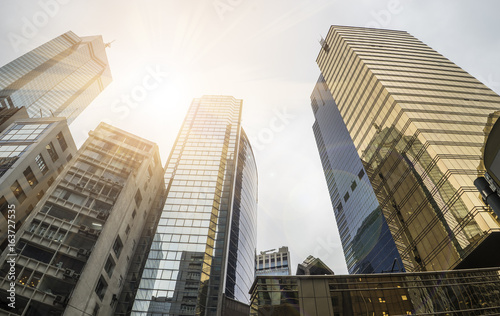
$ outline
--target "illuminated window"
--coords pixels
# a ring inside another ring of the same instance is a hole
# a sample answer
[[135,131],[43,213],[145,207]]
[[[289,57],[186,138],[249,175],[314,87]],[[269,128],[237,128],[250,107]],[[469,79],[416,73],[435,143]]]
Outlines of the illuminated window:
[[18,181],[17,180],[11,185],[11,189],[14,194],[14,196],[19,200],[17,201],[22,202],[26,199],[26,195],[20,185]]
[[406,301],[407,300],[407,296],[405,295],[403,295],[401,296],[402,300]]
[[385,303],[386,302],[384,297],[379,297],[379,302],[381,303]]
[[36,186],[38,183],[38,182],[31,168],[32,167],[27,167],[29,168],[25,169],[23,173],[27,181],[32,188]]

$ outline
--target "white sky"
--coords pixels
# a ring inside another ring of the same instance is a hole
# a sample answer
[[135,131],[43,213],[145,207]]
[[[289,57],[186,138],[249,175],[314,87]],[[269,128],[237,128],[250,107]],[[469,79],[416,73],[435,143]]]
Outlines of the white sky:
[[[70,127],[78,147],[87,139],[87,133],[103,121],[158,143],[164,164],[192,99],[207,94],[231,95],[244,100],[243,125],[253,142],[259,173],[258,251],[286,246],[290,248],[293,269],[310,254],[320,258],[338,274],[347,273],[336,225],[311,126],[314,120],[310,106],[310,96],[319,73],[315,60],[319,51],[318,39],[325,36],[331,24],[377,27],[406,30],[500,93],[500,18],[500,2],[493,0],[474,1],[460,0],[266,0],[148,0],[144,1],[54,0],[27,1],[0,0],[0,65],[3,65],[45,42],[70,30],[80,36],[102,35],[106,42],[115,41],[107,52],[114,80]],[[149,72],[160,72],[158,83],[133,107],[119,101],[138,92]]]

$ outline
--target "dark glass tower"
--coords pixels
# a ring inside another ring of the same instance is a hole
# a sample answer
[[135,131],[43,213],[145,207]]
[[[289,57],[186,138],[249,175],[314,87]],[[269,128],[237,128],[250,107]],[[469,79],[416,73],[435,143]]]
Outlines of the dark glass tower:
[[395,244],[365,170],[343,121],[337,106],[321,74],[311,97],[311,101],[315,119],[313,129],[321,159],[339,231],[349,273],[369,273],[392,272],[404,270]]
[[254,279],[254,260],[256,240],[257,180],[257,170],[251,146],[241,126],[242,101],[228,96],[205,96],[193,101],[178,136],[166,165],[165,182],[167,189],[167,197],[137,292],[132,312],[136,315],[158,312],[170,315],[219,315],[227,298],[248,304],[249,300],[248,292]]
[[0,106],[11,108],[24,106],[31,118],[55,116],[60,117],[66,117],[69,124],[96,98],[111,81],[111,74],[105,50],[105,45],[101,36],[80,37],[70,31],[42,45],[7,64],[0,68]]
[[[484,166],[481,161],[483,147],[491,126],[498,117],[500,97],[465,71],[408,33],[400,31],[340,26],[331,26],[317,59],[326,87],[331,93],[363,164],[403,263],[406,271],[426,271],[495,266],[500,266],[500,224],[497,217],[485,206],[473,184],[477,176],[484,173]],[[363,210],[351,215],[360,226],[365,217],[357,217]],[[340,196],[345,193],[338,188]]]

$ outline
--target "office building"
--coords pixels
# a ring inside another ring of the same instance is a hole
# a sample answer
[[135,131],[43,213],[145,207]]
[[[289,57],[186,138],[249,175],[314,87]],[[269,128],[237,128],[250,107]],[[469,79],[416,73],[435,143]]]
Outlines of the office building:
[[66,117],[69,124],[88,106],[111,81],[111,74],[105,50],[106,45],[104,44],[101,36],[80,37],[69,31],[14,60],[0,68],[0,106],[11,108],[25,106],[30,118],[49,117]]
[[[64,118],[44,118],[32,119],[28,118],[20,119],[19,113],[24,109],[15,110],[12,117],[17,119],[0,133],[0,209],[3,215],[0,219],[0,249],[7,249],[8,223],[15,224],[15,229],[19,229],[29,214],[43,197],[64,167],[77,152],[76,146]],[[15,216],[9,217],[9,204],[15,208]]]
[[25,119],[30,117],[28,115],[25,107],[18,108],[9,108],[0,106],[0,133],[4,131],[7,127],[15,121],[19,119]]
[[261,251],[256,257],[256,276],[263,275],[291,275],[291,270],[290,255],[288,247],[280,247],[277,252],[275,249],[265,251]]
[[[0,310],[16,315],[36,316],[41,315],[112,315],[116,308],[141,237],[146,220],[152,211],[159,215],[161,208],[156,207],[159,195],[164,191],[163,182],[164,170],[161,165],[158,148],[155,144],[101,122],[72,160],[65,167],[41,201],[37,204],[16,235],[15,247],[5,249],[0,257],[2,264],[0,271]],[[15,254],[15,308],[7,306],[11,279],[9,259]]]
[[297,267],[296,275],[334,275],[334,272],[319,258],[313,257],[315,256],[310,255],[301,263]]
[[254,279],[255,261],[257,194],[257,170],[251,146],[241,124],[242,101],[229,96],[204,96],[193,100],[166,164],[165,183],[167,190],[166,200],[137,292],[132,312],[136,315],[198,315],[221,315],[223,309],[227,315],[232,315],[229,310],[235,306],[226,300],[249,304],[248,291]]
[[329,192],[349,273],[375,273],[405,271],[402,262],[388,226],[382,213],[379,203],[368,178],[367,173],[360,159],[337,106],[325,82],[324,78],[321,74],[311,96],[311,104],[315,118],[313,129]]
[[498,268],[482,268],[484,269],[402,273],[342,275],[262,276],[257,276],[251,290],[251,316],[344,316],[369,315],[498,315],[500,311],[500,281]]
[[492,125],[491,116],[500,107],[500,97],[469,74],[407,32],[342,26],[332,26],[322,45],[317,61],[326,85],[332,96],[364,166],[406,271],[433,271],[474,267],[500,266],[499,256],[490,256],[500,250],[500,228],[498,220],[482,201],[473,183],[477,175],[485,171],[481,167],[481,154],[487,132]]

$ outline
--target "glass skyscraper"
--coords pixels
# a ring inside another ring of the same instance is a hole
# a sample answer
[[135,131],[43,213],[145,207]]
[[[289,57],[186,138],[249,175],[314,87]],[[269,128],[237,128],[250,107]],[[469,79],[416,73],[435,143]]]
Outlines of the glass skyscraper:
[[393,239],[365,170],[355,148],[335,102],[326,84],[322,75],[321,75],[311,96],[311,103],[315,118],[313,129],[321,159],[336,219],[349,273],[374,273],[404,271],[400,257]]
[[31,118],[55,116],[67,118],[69,124],[88,106],[111,81],[111,74],[102,37],[98,36],[79,37],[70,31],[42,45],[7,64],[0,68],[0,105],[8,108],[25,106]]
[[249,304],[249,293],[254,277],[254,261],[256,241],[257,171],[253,153],[247,137],[241,126],[242,101],[229,96],[204,96],[193,101],[175,143],[166,165],[165,182],[167,197],[142,275],[132,311],[132,315],[213,315],[219,315],[226,298]]
[[[406,271],[444,270],[458,268],[500,266],[500,226],[498,220],[481,200],[473,184],[476,177],[484,172],[481,162],[482,150],[490,126],[497,119],[500,106],[500,97],[469,74],[407,32],[332,25],[316,60],[327,85],[364,166]],[[358,215],[371,211],[370,207],[351,214],[359,227],[364,217]]]

